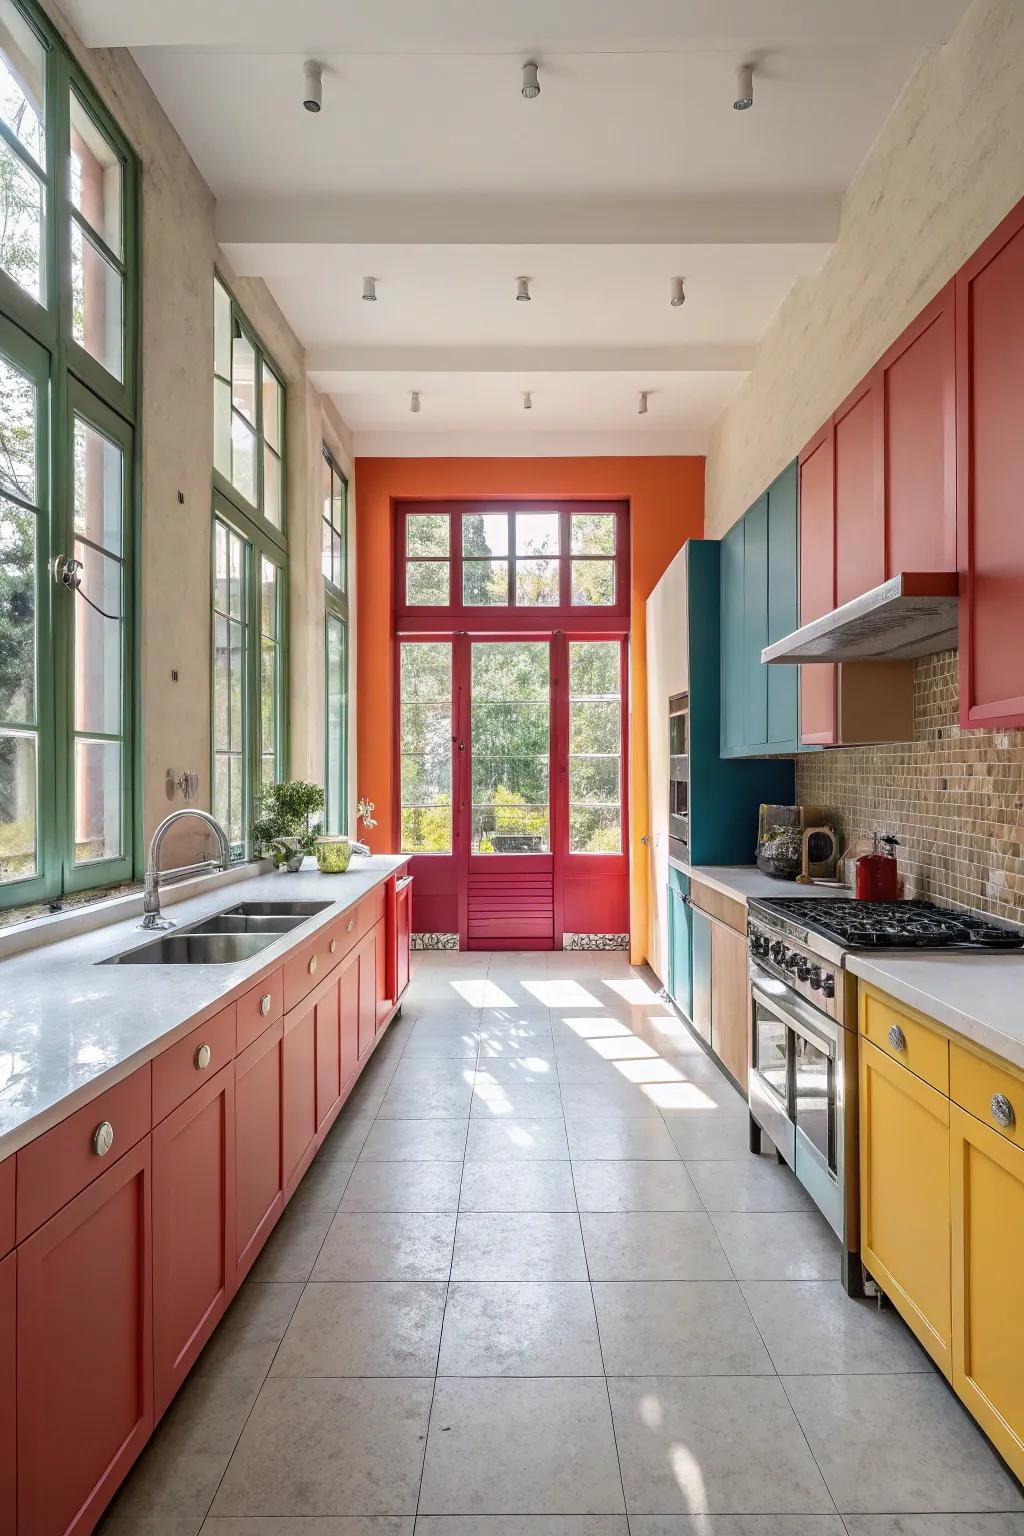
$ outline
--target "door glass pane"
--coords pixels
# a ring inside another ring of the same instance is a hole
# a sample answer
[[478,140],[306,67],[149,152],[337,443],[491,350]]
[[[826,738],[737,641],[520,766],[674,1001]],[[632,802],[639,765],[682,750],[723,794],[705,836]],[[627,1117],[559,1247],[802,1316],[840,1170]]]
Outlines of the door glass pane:
[[4,141],[0,139],[0,265],[15,282],[33,298],[42,303],[44,297],[43,232],[44,224],[45,190],[42,182]]
[[615,603],[615,561],[608,559],[590,560],[573,559],[571,563],[571,602],[573,606],[609,606]]
[[411,606],[446,606],[449,600],[449,561],[409,561],[407,568],[407,603]]
[[550,673],[548,644],[533,642],[475,643],[471,646],[471,734],[473,786],[472,853],[502,854],[545,853],[549,851]]
[[40,167],[44,166],[44,102],[45,56],[42,44],[12,0],[0,0],[0,117]]
[[616,550],[616,518],[614,514],[571,514],[571,555],[608,556],[614,555]]
[[36,621],[35,564],[36,517],[34,513],[0,496],[0,721],[28,725],[35,723]]
[[557,606],[559,599],[559,562],[555,559],[518,559],[516,563],[516,605],[521,606]]
[[121,854],[121,770],[122,750],[119,742],[78,738],[75,744],[75,863],[80,864],[118,858]]
[[553,512],[533,513],[516,512],[515,518],[516,554],[522,556],[558,555],[559,550],[559,515]]
[[76,535],[114,555],[120,555],[123,518],[123,455],[121,447],[99,432],[81,418],[76,418],[74,432],[74,473],[75,477],[74,518]]
[[122,255],[122,167],[119,157],[72,90],[70,94],[70,187],[72,204],[116,255]]
[[261,726],[261,779],[264,784],[272,782],[277,778],[279,727],[280,656],[279,623],[278,568],[270,561],[261,557],[261,591],[260,596],[261,630],[260,710]]
[[836,1172],[836,1156],[834,1086],[834,1064],[828,1053],[794,1030],[793,1043],[796,1124],[814,1146],[831,1172]]
[[465,559],[463,563],[463,603],[468,606],[508,606],[508,561],[501,560]]
[[338,836],[344,831],[347,820],[345,801],[345,764],[346,738],[345,717],[347,669],[344,622],[330,612],[326,619],[326,768],[327,832]]
[[754,1039],[755,1065],[758,1074],[775,1092],[789,1111],[789,1078],[788,1055],[790,1048],[790,1033],[785,1024],[772,1013],[755,1002],[754,1009]]
[[620,651],[619,641],[582,641],[569,644],[569,795],[570,811],[569,848],[572,853],[620,853],[622,845]]
[[410,514],[406,520],[407,555],[412,556],[448,557],[449,553],[449,543],[450,535],[448,514]]
[[82,563],[80,592],[75,596],[75,727],[77,731],[117,735],[121,732],[122,661],[122,563],[76,539],[74,557]]
[[508,516],[504,514],[474,514],[462,515],[462,550],[465,557],[502,557],[508,555]]
[[36,737],[34,733],[0,730],[0,884],[28,879],[37,873],[36,843],[37,801],[37,782]]
[[449,642],[402,642],[400,654],[401,817],[402,851],[412,853],[451,853],[452,846],[452,650]]
[[71,233],[72,299],[72,333],[74,340],[119,380],[123,378],[123,279],[79,224],[72,218]]
[[214,814],[226,829],[233,857],[241,857],[245,850],[245,660],[249,634],[243,617],[245,606],[246,544],[239,535],[219,521],[214,524],[214,604],[213,709]]

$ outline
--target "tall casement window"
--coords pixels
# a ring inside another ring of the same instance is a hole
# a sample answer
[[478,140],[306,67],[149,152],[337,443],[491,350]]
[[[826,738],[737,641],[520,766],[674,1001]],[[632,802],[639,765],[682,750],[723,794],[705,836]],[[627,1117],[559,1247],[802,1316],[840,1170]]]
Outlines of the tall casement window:
[[347,782],[348,726],[348,670],[347,483],[325,445],[322,460],[321,554],[325,601],[325,757],[326,825],[329,834],[344,834],[348,829]]
[[234,858],[246,858],[259,788],[284,776],[286,752],[286,631],[287,549],[284,510],[284,382],[221,279],[214,276],[214,414],[212,738],[213,813],[226,829]]
[[129,146],[41,12],[26,0],[0,0],[0,906],[59,900],[62,894],[130,879],[135,867],[138,818],[135,764],[135,432],[137,392],[138,166]]

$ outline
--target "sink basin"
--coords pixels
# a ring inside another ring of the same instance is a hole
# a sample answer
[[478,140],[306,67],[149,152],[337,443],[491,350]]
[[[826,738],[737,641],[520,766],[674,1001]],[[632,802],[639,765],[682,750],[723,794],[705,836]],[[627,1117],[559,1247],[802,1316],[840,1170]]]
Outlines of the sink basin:
[[158,938],[103,962],[108,964],[169,965],[188,965],[233,963],[249,958],[274,942],[280,931],[252,932],[206,932],[188,930],[162,934]]
[[277,934],[287,932],[308,920],[305,916],[287,915],[277,913],[265,915],[250,915],[232,912],[225,912],[203,920],[188,931],[196,935],[217,934]]
[[329,902],[276,900],[274,901],[243,901],[227,909],[221,916],[228,917],[240,916],[249,917],[296,917],[304,919],[317,915],[327,909],[333,903]]

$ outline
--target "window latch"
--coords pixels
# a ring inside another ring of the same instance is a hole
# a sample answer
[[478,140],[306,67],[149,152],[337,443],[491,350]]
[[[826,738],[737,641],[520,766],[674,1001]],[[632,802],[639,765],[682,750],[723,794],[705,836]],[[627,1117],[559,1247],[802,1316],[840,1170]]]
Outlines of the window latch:
[[54,560],[53,567],[53,573],[56,584],[66,589],[74,591],[80,591],[83,567],[83,563],[77,559],[61,555]]

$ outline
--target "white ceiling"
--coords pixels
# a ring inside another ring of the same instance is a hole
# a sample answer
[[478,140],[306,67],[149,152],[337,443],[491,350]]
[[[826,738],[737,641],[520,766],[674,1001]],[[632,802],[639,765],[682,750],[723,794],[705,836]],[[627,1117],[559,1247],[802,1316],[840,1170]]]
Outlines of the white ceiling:
[[[836,232],[840,199],[924,48],[946,41],[966,0],[609,0],[291,0],[64,0],[68,15],[88,44],[129,45],[218,200],[218,235],[237,273],[263,276],[309,353],[314,380],[332,393],[356,436],[414,430],[412,437],[510,433],[593,433],[596,452],[612,432],[662,446],[699,444],[752,360],[754,347],[791,285],[818,267]],[[324,64],[324,110],[316,117],[301,109],[302,62],[311,55]],[[732,111],[735,66],[755,62],[755,109]],[[530,102],[520,97],[520,65],[531,56],[540,62],[541,96]],[[513,283],[520,272],[533,278],[533,303],[515,304]],[[686,276],[688,303],[669,308],[669,280]],[[361,303],[361,280],[378,278],[379,303]],[[647,417],[635,415],[640,388],[655,390]],[[409,388],[423,391],[420,417],[407,415]],[[524,421],[519,392],[535,388],[535,408]]]

